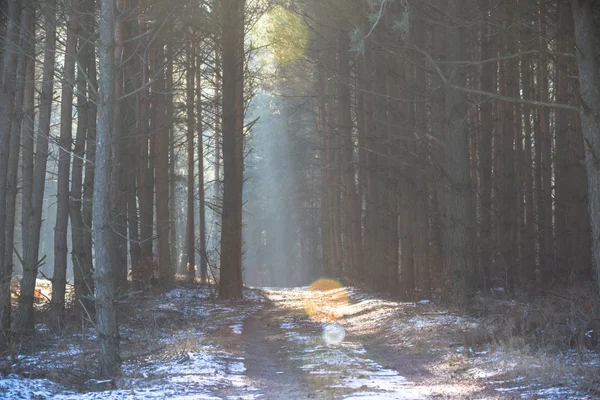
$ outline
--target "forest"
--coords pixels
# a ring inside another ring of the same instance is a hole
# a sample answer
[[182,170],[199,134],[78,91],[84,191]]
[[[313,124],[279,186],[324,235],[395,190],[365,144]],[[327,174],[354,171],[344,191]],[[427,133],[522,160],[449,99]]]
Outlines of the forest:
[[0,398],[108,398],[279,399],[285,392],[290,399],[561,398],[600,398],[600,2],[583,0],[0,0]]

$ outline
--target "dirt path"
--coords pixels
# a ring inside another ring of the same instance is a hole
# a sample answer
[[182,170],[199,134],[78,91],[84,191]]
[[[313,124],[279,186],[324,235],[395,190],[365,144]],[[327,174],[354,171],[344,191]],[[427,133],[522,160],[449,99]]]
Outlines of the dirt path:
[[312,320],[304,311],[298,291],[266,291],[268,300],[261,309],[247,317],[243,325],[240,348],[244,358],[245,376],[249,385],[257,389],[252,394],[236,389],[214,394],[230,399],[364,399],[429,399],[427,388],[416,385],[393,367],[375,362],[377,354],[370,354],[357,337],[349,335],[340,345],[327,345],[322,338],[323,329],[326,324]]
[[257,313],[248,317],[243,325],[242,338],[244,344],[245,356],[246,375],[254,385],[261,389],[261,399],[281,399],[284,392],[289,399],[314,398],[314,394],[310,393],[302,375],[287,354],[285,334],[278,323],[280,311],[270,302]]
[[[94,329],[88,328],[77,336],[57,337],[43,349],[0,361],[0,398],[13,400],[27,398],[74,400],[141,400],[176,399],[183,400],[342,399],[346,400],[497,399],[530,398],[560,399],[565,398],[591,399],[599,397],[554,384],[555,374],[548,376],[546,383],[532,383],[513,371],[515,353],[499,347],[469,345],[465,344],[465,330],[477,327],[477,319],[439,308],[427,302],[403,303],[352,288],[318,291],[303,288],[258,290],[246,288],[244,301],[215,301],[210,287],[181,288],[171,290],[161,297],[151,296],[131,302],[123,312],[121,330],[123,363],[121,376],[98,392],[88,387],[95,356]],[[333,325],[346,334],[338,343],[325,342],[324,332]],[[564,365],[555,360],[553,365],[561,372]]]

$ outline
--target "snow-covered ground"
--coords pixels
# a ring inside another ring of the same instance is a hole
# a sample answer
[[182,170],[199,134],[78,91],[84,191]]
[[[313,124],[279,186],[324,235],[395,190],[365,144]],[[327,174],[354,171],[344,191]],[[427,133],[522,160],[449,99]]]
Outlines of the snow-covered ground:
[[[333,399],[516,398],[556,399],[569,398],[596,398],[594,388],[582,389],[582,381],[595,382],[585,374],[597,374],[599,363],[597,353],[570,353],[558,355],[520,354],[512,347],[485,345],[474,349],[463,342],[463,331],[476,327],[480,321],[439,308],[429,301],[402,303],[384,299],[357,289],[340,287],[329,290],[312,290],[308,288],[245,290],[245,299],[241,301],[218,302],[208,287],[179,287],[164,294],[128,300],[120,313],[121,333],[122,374],[110,382],[95,381],[96,347],[94,330],[90,327],[78,328],[61,337],[54,337],[40,324],[38,338],[25,344],[0,363],[0,399],[267,399],[286,398],[279,390],[290,382],[314,398]],[[259,314],[266,328],[283,338],[278,343],[260,332],[261,347],[274,349],[266,354],[261,373],[264,379],[257,379],[251,368],[256,367],[257,359],[248,360],[248,346],[256,345],[256,334],[250,339],[248,319]],[[286,367],[270,358],[274,355],[283,359]]]
[[[92,377],[96,366],[92,356],[87,366],[84,353],[95,353],[93,329],[88,329],[69,340],[64,338],[55,338],[46,349],[28,354],[17,354],[5,370],[13,371],[0,379],[0,399],[18,399],[220,399],[212,394],[231,387],[238,388],[251,394],[257,390],[245,378],[245,369],[243,356],[222,346],[215,338],[218,330],[227,327],[232,334],[240,334],[245,316],[261,305],[262,297],[247,291],[247,298],[255,299],[249,304],[214,302],[208,288],[177,288],[161,296],[148,298],[127,305],[121,317],[122,354],[124,359],[121,376],[110,382],[95,381]],[[79,379],[61,379],[60,374],[70,374],[82,376],[75,389],[52,381],[71,383]],[[44,378],[29,378],[25,376],[48,376]]]

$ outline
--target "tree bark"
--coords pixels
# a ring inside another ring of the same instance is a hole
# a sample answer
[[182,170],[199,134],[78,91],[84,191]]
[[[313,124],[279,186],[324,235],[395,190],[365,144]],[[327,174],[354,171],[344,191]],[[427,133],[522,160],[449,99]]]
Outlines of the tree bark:
[[222,32],[223,88],[222,113],[224,174],[222,220],[221,255],[219,293],[220,297],[225,299],[242,297],[242,201],[243,179],[243,144],[244,140],[243,123],[244,109],[243,105],[244,93],[243,67],[244,63],[243,42],[244,34],[244,15],[245,1],[233,0],[221,0],[223,31]]
[[60,330],[63,324],[65,300],[67,264],[68,249],[67,237],[69,210],[69,181],[71,156],[73,92],[75,77],[75,67],[77,43],[77,12],[79,5],[79,0],[72,0],[66,40],[64,69],[63,73],[61,99],[61,122],[59,144],[59,155],[57,197],[57,210],[54,240],[54,272],[52,280],[52,296],[50,306],[50,327],[55,330]]
[[[362,264],[362,249],[360,228],[360,208],[356,189],[353,136],[353,124],[351,112],[351,92],[350,53],[349,28],[344,24],[338,35],[339,56],[338,65],[340,79],[339,90],[339,105],[338,110],[340,123],[339,132],[342,150],[342,169],[344,230],[344,275],[354,278]],[[340,23],[345,24],[345,20]]]
[[36,136],[35,155],[31,199],[23,198],[23,209],[30,216],[25,219],[29,224],[27,231],[27,241],[24,245],[23,257],[24,261],[23,270],[23,276],[21,280],[19,303],[14,323],[14,331],[20,333],[34,330],[34,311],[33,304],[35,287],[39,264],[39,254],[40,232],[42,221],[42,211],[44,196],[51,119],[54,77],[56,41],[56,0],[50,0],[45,3],[44,16],[45,42],[43,73],[43,81],[39,104],[38,132]]
[[[523,277],[526,283],[531,287],[535,280],[536,258],[536,228],[535,224],[536,214],[534,196],[535,196],[534,177],[533,136],[532,120],[534,113],[530,105],[524,105],[522,110],[523,116],[524,154],[524,165],[522,166],[525,175],[524,179],[525,213],[525,235],[522,237],[524,258],[522,261],[523,269]],[[522,56],[521,65],[523,98],[529,99],[533,99],[533,64],[531,55]],[[534,46],[532,39],[533,36],[529,29],[524,29],[520,39],[524,44],[524,51],[531,50]]]
[[175,155],[174,120],[174,109],[173,100],[174,96],[173,79],[173,45],[169,42],[166,47],[166,63],[165,67],[166,91],[166,120],[168,125],[169,135],[169,212],[170,216],[169,229],[170,252],[172,259],[171,264],[174,268],[176,264],[176,257],[179,249],[182,253],[188,250],[177,246],[177,237],[176,186],[176,174],[177,160]]
[[173,270],[171,262],[169,230],[170,219],[169,198],[169,125],[168,116],[165,108],[167,101],[167,96],[165,92],[165,56],[162,42],[160,38],[156,48],[156,58],[154,62],[156,70],[154,76],[153,93],[153,113],[156,119],[156,131],[154,135],[155,140],[154,144],[156,184],[156,227],[158,239],[159,264],[160,282],[163,287],[169,287],[173,280]]
[[571,0],[575,31],[576,53],[579,70],[579,79],[581,102],[580,107],[581,121],[585,146],[585,158],[588,181],[589,211],[593,236],[592,249],[593,257],[596,273],[596,282],[600,296],[600,148],[600,94],[597,89],[600,85],[600,79],[598,75],[598,65],[596,57],[598,50],[598,43],[594,33],[595,29],[593,17],[593,0]]
[[[415,76],[414,86],[417,93],[415,107],[415,128],[417,164],[416,189],[416,202],[415,251],[415,267],[418,277],[419,299],[431,299],[431,292],[430,252],[429,219],[430,209],[428,205],[429,192],[428,187],[429,177],[427,173],[428,153],[428,147],[426,139],[427,133],[427,108],[422,96],[426,94],[427,86],[424,57],[415,52],[414,57],[418,63],[413,68]],[[426,26],[422,21],[419,25],[415,24],[411,27],[417,46],[425,49],[426,43]],[[418,12],[417,16],[423,19],[423,13]]]
[[[134,266],[137,270],[132,274],[139,287],[148,284],[151,272],[150,267],[153,250],[153,217],[154,173],[150,157],[149,139],[151,134],[150,127],[150,101],[149,80],[150,72],[148,68],[150,64],[147,49],[140,60],[138,66],[141,78],[140,85],[139,115],[137,122],[137,129],[139,140],[139,169],[138,167],[140,222],[140,242],[141,256],[140,265]],[[138,19],[139,35],[142,39],[142,46],[147,45],[144,38],[147,32],[147,24],[141,13]],[[140,3],[140,7],[145,5]]]
[[9,178],[8,171],[10,147],[16,85],[16,72],[18,60],[19,24],[22,3],[18,0],[11,0],[8,6],[8,17],[1,75],[0,91],[0,188],[1,192],[0,197],[0,318],[0,349],[5,347],[7,340],[7,336],[10,325],[10,284],[12,272],[11,262],[12,256],[12,248],[6,253],[7,240],[5,226],[7,222],[7,200],[6,189]]
[[[538,107],[536,139],[536,156],[537,160],[536,167],[538,210],[538,231],[540,267],[541,273],[539,277],[546,282],[552,279],[554,267],[554,239],[552,215],[552,165],[550,121],[549,109],[545,107]],[[539,101],[548,102],[549,98],[547,57],[541,54],[538,69],[537,86]],[[538,6],[540,31],[538,38],[538,48],[547,48],[546,27],[546,17],[545,0],[540,0]]]
[[[188,170],[187,181],[187,207],[186,230],[186,238],[185,242],[188,246],[185,250],[188,278],[193,282],[195,275],[195,245],[194,208],[194,159],[195,155],[194,148],[195,120],[194,108],[195,92],[195,63],[196,59],[195,52],[195,43],[190,43],[187,47],[186,92],[187,124],[187,154],[188,158],[187,163]],[[199,136],[199,145],[202,146],[201,135]],[[197,101],[200,102],[200,97]]]
[[[473,294],[473,286],[471,258],[471,245],[468,232],[473,222],[469,220],[470,210],[472,206],[470,189],[469,154],[468,134],[465,123],[467,112],[467,106],[464,93],[458,90],[447,87],[445,91],[446,105],[444,166],[447,177],[443,185],[443,189],[444,253],[444,261],[446,281],[446,296],[449,301],[458,305],[466,305]],[[446,32],[447,61],[465,60],[464,51],[463,3],[449,2],[446,11],[450,24]],[[466,79],[464,70],[454,64],[449,64],[445,71],[450,83],[464,88]]]
[[88,244],[86,243],[91,227],[91,221],[88,221],[88,226],[84,225],[83,207],[90,207],[85,204],[83,195],[84,187],[83,179],[84,163],[86,161],[86,179],[89,171],[87,164],[91,164],[90,157],[93,150],[89,139],[91,123],[95,124],[95,119],[90,122],[91,116],[96,117],[91,112],[92,103],[90,98],[92,91],[91,83],[88,91],[88,79],[90,82],[91,63],[95,63],[94,47],[91,43],[93,31],[88,15],[93,15],[93,0],[83,0],[80,5],[81,11],[79,15],[81,26],[78,54],[77,87],[77,113],[78,117],[71,180],[71,190],[69,212],[71,221],[72,243],[72,258],[74,278],[75,306],[81,315],[86,315],[90,310],[91,303],[90,298],[94,295],[90,285],[91,281],[91,235]]
[[30,218],[30,214],[26,205],[31,203],[33,184],[34,156],[35,130],[35,59],[32,55],[35,54],[35,3],[31,1],[31,11],[32,25],[29,31],[30,49],[31,53],[28,59],[24,85],[25,89],[23,105],[22,150],[22,191],[21,200],[22,204],[21,211],[22,212],[21,219],[22,243],[23,253],[29,241]]
[[114,91],[115,79],[114,48],[115,44],[114,33],[115,22],[114,9],[114,0],[101,0],[100,5],[99,34],[99,72],[100,76],[99,87],[98,117],[96,134],[95,183],[93,198],[94,236],[94,249],[96,264],[94,275],[96,287],[96,301],[98,336],[100,344],[100,374],[104,377],[114,376],[117,371],[120,362],[119,349],[119,335],[116,314],[112,258],[110,213],[111,203],[111,146],[114,118]]
[[85,20],[85,28],[89,33],[88,66],[87,78],[88,82],[88,98],[87,119],[86,152],[85,175],[83,183],[83,190],[82,219],[84,230],[82,236],[82,259],[81,262],[83,279],[88,296],[82,295],[82,307],[90,313],[94,310],[94,300],[92,296],[94,292],[93,265],[93,242],[92,238],[93,210],[93,195],[95,179],[96,126],[98,105],[98,89],[95,50],[94,20],[95,0],[86,0],[85,10],[88,10]]
[[111,233],[113,265],[113,277],[116,291],[126,290],[127,285],[127,252],[128,248],[127,237],[128,215],[127,204],[127,164],[128,164],[126,147],[129,128],[127,124],[127,117],[132,114],[128,111],[127,98],[124,97],[129,79],[126,69],[129,60],[127,52],[128,35],[126,21],[129,10],[129,3],[119,0],[116,3],[115,32],[114,31],[115,42],[114,55],[115,63],[114,98],[117,106],[114,110],[113,117],[113,139],[111,143],[112,158],[111,203],[111,216],[110,221],[112,229]]
[[199,206],[198,210],[199,216],[199,247],[200,269],[201,283],[208,283],[208,261],[206,243],[206,209],[205,200],[206,198],[204,172],[204,148],[203,125],[203,105],[202,101],[201,60],[198,56],[196,64],[196,70],[197,74],[196,81],[196,89],[197,103],[196,101],[197,117],[198,147],[198,178],[199,200]]

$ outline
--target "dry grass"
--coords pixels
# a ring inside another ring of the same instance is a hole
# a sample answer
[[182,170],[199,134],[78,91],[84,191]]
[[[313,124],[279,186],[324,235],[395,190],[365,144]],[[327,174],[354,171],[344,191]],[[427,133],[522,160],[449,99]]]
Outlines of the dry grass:
[[492,356],[483,367],[504,371],[501,378],[507,381],[518,381],[521,386],[542,387],[565,387],[594,396],[600,394],[600,362],[598,354],[600,338],[599,305],[593,285],[589,285],[566,289],[546,292],[543,296],[521,301],[516,301],[487,297],[477,297],[474,312],[482,316],[478,325],[464,331],[464,342],[472,351],[491,350]]
[[573,349],[580,350],[598,350],[600,343],[600,304],[597,299],[594,288],[590,286],[581,286],[559,291],[550,291],[545,295],[522,301],[510,301],[480,296],[476,298],[474,307],[471,312],[481,316],[481,321],[478,326],[465,332],[465,342],[470,345],[501,344],[516,338],[521,338],[531,347],[551,352],[562,352]]

